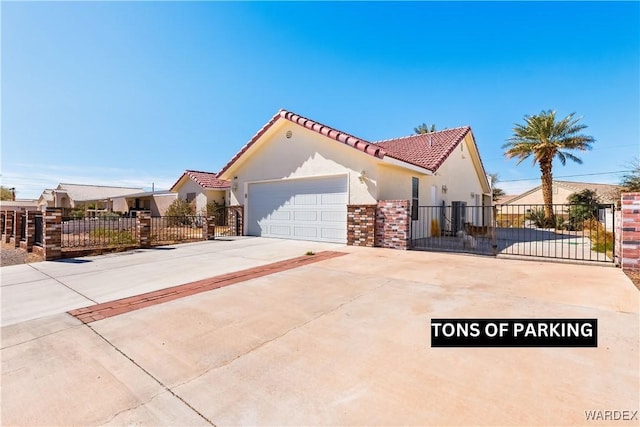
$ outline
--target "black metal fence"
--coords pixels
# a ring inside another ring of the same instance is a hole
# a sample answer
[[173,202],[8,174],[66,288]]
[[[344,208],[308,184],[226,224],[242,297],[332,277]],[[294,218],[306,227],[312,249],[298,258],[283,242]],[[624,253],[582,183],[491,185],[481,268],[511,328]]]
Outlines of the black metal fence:
[[44,241],[43,236],[43,216],[40,214],[36,214],[34,217],[34,244],[40,246],[42,246]]
[[451,205],[431,206],[419,206],[417,219],[412,221],[411,233],[412,247],[418,249],[469,252],[484,254],[493,254],[492,224],[493,218],[491,206],[471,206],[461,203],[455,203]]
[[552,206],[550,215],[544,211],[544,205],[498,205],[494,207],[482,206],[468,206],[462,202],[455,202],[448,206],[419,206],[417,219],[412,221],[411,234],[411,244],[414,249],[466,252],[489,255],[512,255],[581,261],[614,262],[614,205],[606,204],[591,205],[557,204]]
[[0,216],[0,220],[1,234],[5,234],[5,223],[6,217],[4,213],[1,213]]
[[546,214],[544,205],[496,205],[496,241],[498,253],[512,255],[521,255],[534,257],[603,262],[614,262],[614,216],[615,206],[611,204],[584,205],[572,204],[555,204],[551,206],[551,216]]
[[175,243],[189,241],[203,240],[203,228],[206,218],[203,216],[161,216],[161,217],[151,217],[151,244],[155,245]]
[[102,217],[90,218],[74,218],[62,217],[62,227],[61,244],[62,248],[93,247],[134,246],[137,242],[137,227],[135,218]]
[[27,235],[27,215],[25,214],[21,214],[21,219],[20,226],[21,224],[20,231],[20,235],[19,237],[21,241],[26,241]]

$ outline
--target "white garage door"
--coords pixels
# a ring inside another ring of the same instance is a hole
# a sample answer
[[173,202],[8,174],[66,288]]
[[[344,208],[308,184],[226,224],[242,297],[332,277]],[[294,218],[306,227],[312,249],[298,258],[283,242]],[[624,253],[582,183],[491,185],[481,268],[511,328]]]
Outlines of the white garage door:
[[249,211],[248,234],[257,236],[342,243],[346,243],[347,234],[346,230],[347,212],[347,178],[343,176],[334,178],[304,179],[264,183],[250,184],[248,198]]

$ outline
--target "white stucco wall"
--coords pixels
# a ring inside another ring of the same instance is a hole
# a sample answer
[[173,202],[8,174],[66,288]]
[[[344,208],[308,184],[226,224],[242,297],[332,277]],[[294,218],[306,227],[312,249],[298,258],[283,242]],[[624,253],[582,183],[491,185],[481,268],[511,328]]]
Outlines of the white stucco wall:
[[181,184],[177,187],[178,198],[186,200],[188,193],[195,193],[195,201],[196,213],[200,212],[204,209],[206,209],[207,197],[203,188],[192,180],[187,178],[183,180]]
[[[419,177],[419,205],[439,205],[443,199],[448,206],[453,201],[464,201],[471,206],[476,204],[476,199],[471,197],[471,193],[480,195],[479,202],[481,206],[483,189],[469,150],[469,144],[473,143],[470,134],[465,138],[463,151],[458,146],[433,177],[423,172],[402,168],[360,152],[352,148],[285,120],[279,120],[261,138],[222,178],[232,180],[232,187],[227,200],[228,205],[247,205],[248,184],[254,182],[349,174],[349,204],[376,204],[378,200],[411,200],[412,177]],[[366,178],[363,183],[359,178],[361,171],[365,172]],[[290,140],[285,137],[287,131],[293,132]],[[447,185],[447,193],[442,193],[442,185]]]
[[[519,199],[511,201],[509,204],[519,205],[530,204],[544,204],[542,189],[539,189],[534,192]],[[554,184],[552,189],[553,197],[553,202],[556,204],[564,204],[568,203],[568,197],[578,191],[572,191]]]
[[164,194],[162,195],[155,195],[151,196],[151,212],[152,216],[161,216],[165,215],[166,211],[171,204],[178,196],[174,194]]
[[[452,201],[463,201],[470,205],[476,205],[476,199],[471,197],[471,193],[482,195],[483,191],[479,176],[473,163],[469,149],[470,137],[469,134],[454,150],[437,171],[435,175],[423,180],[425,190],[432,185],[436,185],[436,200],[432,200],[430,188],[428,197],[430,206],[439,204],[444,200],[446,205],[450,205]],[[441,190],[444,184],[447,189],[446,193]],[[480,198],[480,205],[482,202],[482,198]],[[462,150],[459,145],[463,145]]]
[[[274,124],[252,148],[223,178],[231,180],[233,184],[228,203],[232,205],[247,205],[245,196],[248,191],[248,184],[252,182],[341,175],[348,174],[349,204],[373,204],[377,203],[378,160],[372,156],[355,150],[350,147],[282,119]],[[359,178],[361,171],[365,171],[366,179],[361,183]],[[285,136],[288,130],[293,134],[289,140]]]

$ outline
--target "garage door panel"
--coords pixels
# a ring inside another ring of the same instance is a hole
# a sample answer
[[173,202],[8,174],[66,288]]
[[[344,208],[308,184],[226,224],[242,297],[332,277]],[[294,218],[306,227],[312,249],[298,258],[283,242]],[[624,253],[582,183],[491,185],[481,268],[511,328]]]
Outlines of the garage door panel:
[[315,240],[342,243],[346,243],[347,181],[346,177],[307,179],[274,182],[249,184],[249,197],[248,230],[249,234],[268,237],[280,237],[304,240]]
[[294,228],[294,236],[298,238],[306,238],[303,240],[310,240],[318,237],[317,228],[315,227],[309,227],[297,226],[295,227]]
[[309,194],[307,195],[298,195],[294,196],[293,203],[295,205],[303,205],[301,206],[310,205],[316,205],[317,203],[317,197],[318,196]]
[[328,194],[322,194],[321,197],[321,204],[324,205],[345,205],[347,204],[347,200],[346,195],[337,193]]
[[288,236],[291,234],[291,230],[289,226],[273,225],[269,225],[268,228],[269,234],[273,235],[282,236]]
[[343,235],[343,230],[333,229],[327,228],[323,228],[321,231],[321,236],[323,239],[330,240],[335,240],[340,239]]
[[341,223],[345,221],[344,214],[344,212],[340,211],[322,211],[320,212],[321,218],[321,220],[325,222],[337,222]]
[[272,212],[268,217],[272,220],[283,220],[287,221],[291,219],[291,213],[288,211],[282,210],[278,210],[274,212]]
[[318,215],[316,211],[297,211],[295,212],[294,213],[294,218],[292,218],[296,221],[317,221],[318,219]]

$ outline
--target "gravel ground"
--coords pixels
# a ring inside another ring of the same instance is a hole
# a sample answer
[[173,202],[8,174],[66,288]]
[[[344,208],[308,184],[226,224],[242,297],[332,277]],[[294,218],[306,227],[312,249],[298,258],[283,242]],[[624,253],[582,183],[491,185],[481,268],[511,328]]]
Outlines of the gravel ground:
[[0,266],[5,266],[28,263],[42,261],[42,257],[39,256],[33,253],[28,253],[24,250],[14,247],[6,243],[2,242],[1,246],[0,255]]
[[629,277],[639,290],[640,290],[640,270],[630,270],[626,269],[628,270],[624,270],[625,274]]

